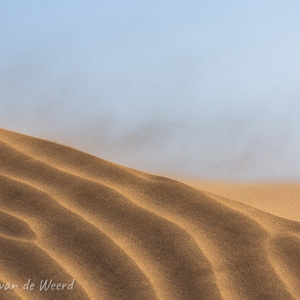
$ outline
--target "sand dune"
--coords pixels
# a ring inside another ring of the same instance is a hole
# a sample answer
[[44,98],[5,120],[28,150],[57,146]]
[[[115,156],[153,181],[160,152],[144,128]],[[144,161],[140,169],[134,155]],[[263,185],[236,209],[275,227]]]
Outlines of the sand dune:
[[[114,164],[64,146],[0,129],[0,284],[15,283],[20,288],[9,291],[0,290],[0,299],[205,299],[300,299],[300,223],[278,217],[244,204],[208,193],[176,181],[162,177],[150,175]],[[39,282],[47,279],[59,283],[71,283],[75,278],[74,289],[39,291]],[[29,279],[37,285],[31,292],[21,288]]]
[[218,182],[199,180],[187,180],[183,179],[182,181],[197,188],[228,198],[236,200],[276,215],[282,217],[298,221],[300,221],[300,184],[288,182],[269,182],[259,183],[261,182],[248,183]]

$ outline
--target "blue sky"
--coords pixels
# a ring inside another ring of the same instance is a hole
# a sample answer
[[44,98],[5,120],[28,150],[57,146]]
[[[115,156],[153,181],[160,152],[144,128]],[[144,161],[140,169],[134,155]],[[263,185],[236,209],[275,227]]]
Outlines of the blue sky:
[[238,180],[300,180],[300,99],[299,77],[300,73],[300,4],[296,1],[86,1],[0,1],[0,126],[9,129],[67,144],[112,161],[150,172],[214,179]]

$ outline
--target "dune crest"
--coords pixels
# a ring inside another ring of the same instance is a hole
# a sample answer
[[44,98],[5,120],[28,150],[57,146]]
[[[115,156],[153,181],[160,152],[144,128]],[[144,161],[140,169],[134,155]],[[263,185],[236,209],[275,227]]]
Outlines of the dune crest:
[[75,278],[74,290],[25,291],[21,289],[10,291],[0,290],[0,299],[190,299],[300,299],[300,223],[277,217],[247,205],[205,192],[171,179],[147,174],[114,164],[65,146],[0,129],[0,247],[1,283],[11,282],[21,285],[29,279],[37,283],[48,278],[56,282],[69,283]]

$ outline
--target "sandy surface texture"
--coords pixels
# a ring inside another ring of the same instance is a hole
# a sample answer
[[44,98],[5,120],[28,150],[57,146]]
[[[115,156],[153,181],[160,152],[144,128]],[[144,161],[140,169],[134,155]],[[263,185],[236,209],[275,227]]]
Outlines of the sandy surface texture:
[[[167,178],[150,175],[117,165],[64,146],[0,129],[0,299],[126,299],[130,300],[157,299],[204,299],[226,299],[230,300],[259,299],[281,300],[300,299],[300,223],[275,216],[234,200],[239,200],[238,194],[231,200]],[[40,283],[46,280],[56,283],[48,289],[40,292]],[[29,281],[34,284],[32,290],[23,287]],[[9,284],[19,287],[11,290],[3,290]],[[283,206],[289,204],[286,197]]]
[[225,182],[218,182],[199,180],[181,180],[184,182],[199,189],[209,192],[250,205],[275,215],[285,218],[297,221],[300,221],[300,184],[296,183],[288,182],[243,183]]

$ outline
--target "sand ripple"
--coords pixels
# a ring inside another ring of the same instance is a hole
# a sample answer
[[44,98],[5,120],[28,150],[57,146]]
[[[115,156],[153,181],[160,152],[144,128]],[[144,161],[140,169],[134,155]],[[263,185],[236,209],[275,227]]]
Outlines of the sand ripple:
[[300,299],[300,223],[277,217],[246,205],[204,192],[179,182],[165,178],[146,174],[105,161],[68,147],[7,131],[0,129],[0,283],[14,283],[21,286],[30,279],[36,283],[51,278],[54,282],[69,283],[76,279],[74,290],[40,292],[38,288],[32,291],[27,291],[20,288],[12,291],[0,291],[0,299],[138,299],[237,299]]

